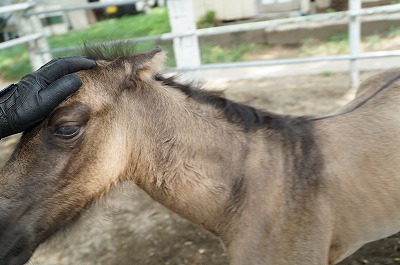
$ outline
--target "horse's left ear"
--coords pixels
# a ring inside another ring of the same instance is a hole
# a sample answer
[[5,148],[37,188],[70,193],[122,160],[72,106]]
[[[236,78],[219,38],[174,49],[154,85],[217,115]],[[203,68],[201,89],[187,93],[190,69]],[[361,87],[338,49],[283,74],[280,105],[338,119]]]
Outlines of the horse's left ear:
[[156,74],[161,72],[164,68],[165,63],[166,59],[166,53],[160,48],[158,47],[151,52],[138,54],[133,56],[131,61],[132,71],[134,75],[134,81],[144,81],[151,80]]

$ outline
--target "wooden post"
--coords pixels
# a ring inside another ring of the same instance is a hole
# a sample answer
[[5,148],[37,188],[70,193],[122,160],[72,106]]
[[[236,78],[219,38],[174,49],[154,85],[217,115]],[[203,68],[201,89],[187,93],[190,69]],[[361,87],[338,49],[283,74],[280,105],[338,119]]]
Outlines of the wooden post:
[[177,68],[185,68],[196,67],[201,64],[200,59],[199,45],[197,36],[195,34],[196,26],[194,17],[192,0],[168,0],[167,3],[168,8],[169,18],[171,29],[172,34],[187,34],[187,36],[183,37],[174,38],[173,43],[174,50]]

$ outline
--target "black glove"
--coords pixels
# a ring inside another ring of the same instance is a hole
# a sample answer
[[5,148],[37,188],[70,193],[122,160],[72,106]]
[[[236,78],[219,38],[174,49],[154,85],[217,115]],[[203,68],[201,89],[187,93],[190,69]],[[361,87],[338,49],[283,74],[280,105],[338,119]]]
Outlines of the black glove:
[[12,84],[0,92],[0,138],[21,132],[36,124],[46,118],[60,102],[73,93],[81,86],[81,79],[74,72],[91,68],[96,65],[95,61],[79,56],[72,56],[68,57],[64,57],[53,60],[44,65],[35,72],[26,75],[16,84]]

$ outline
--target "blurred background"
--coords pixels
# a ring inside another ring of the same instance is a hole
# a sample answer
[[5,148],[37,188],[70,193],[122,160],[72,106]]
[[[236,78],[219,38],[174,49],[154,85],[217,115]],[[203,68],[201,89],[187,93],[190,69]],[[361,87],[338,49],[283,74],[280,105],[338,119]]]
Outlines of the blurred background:
[[[114,40],[125,40],[136,42],[138,51],[149,51],[158,45],[168,52],[167,71],[182,72],[189,78],[202,82],[206,89],[223,90],[229,98],[280,113],[296,115],[324,115],[351,100],[355,90],[363,80],[381,70],[400,67],[400,1],[396,0],[156,0],[95,1],[75,0],[64,1],[55,0],[22,1],[0,0],[0,89],[39,67],[52,58],[79,53],[84,41],[107,43]],[[133,184],[128,183],[113,189],[110,194],[81,216],[77,224],[62,231],[49,242],[40,247],[29,263],[36,265],[103,264],[108,265],[149,264],[188,264],[227,265],[227,260],[223,248],[214,236],[184,220],[155,202]],[[341,263],[341,265],[381,264],[400,264],[400,234],[369,244]],[[0,140],[0,163],[4,164],[18,139],[17,135]]]

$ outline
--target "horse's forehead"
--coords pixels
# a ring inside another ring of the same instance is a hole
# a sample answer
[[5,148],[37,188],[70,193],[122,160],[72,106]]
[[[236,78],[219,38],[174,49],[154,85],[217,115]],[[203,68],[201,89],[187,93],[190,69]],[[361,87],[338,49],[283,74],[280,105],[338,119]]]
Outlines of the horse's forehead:
[[90,107],[94,111],[99,111],[106,106],[110,100],[110,91],[107,91],[106,87],[96,85],[95,83],[91,82],[86,78],[82,78],[82,84],[78,91],[76,92],[66,100],[62,102],[59,106],[64,107],[72,105],[79,102],[84,104]]

